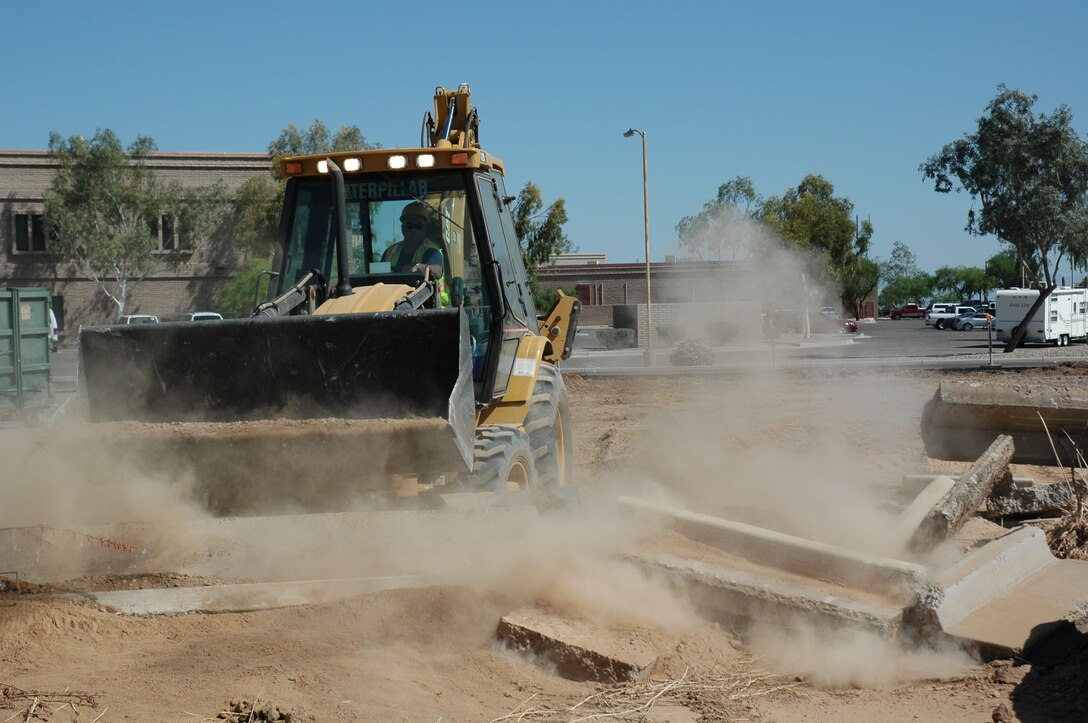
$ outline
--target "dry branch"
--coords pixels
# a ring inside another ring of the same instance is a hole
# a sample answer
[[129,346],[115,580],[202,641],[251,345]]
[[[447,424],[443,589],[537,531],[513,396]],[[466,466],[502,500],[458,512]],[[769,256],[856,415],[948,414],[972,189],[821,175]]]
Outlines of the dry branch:
[[[528,702],[529,698],[508,714],[492,719],[490,723],[501,723],[505,721],[584,721],[604,719],[641,720],[642,715],[656,705],[666,703],[683,705],[696,698],[721,704],[769,695],[795,687],[798,683],[770,684],[776,678],[768,674],[747,672],[752,660],[747,660],[743,669],[725,674],[689,676],[689,669],[680,678],[661,681],[608,685],[574,704],[565,707],[519,710]],[[569,714],[581,708],[598,711],[572,719]]]

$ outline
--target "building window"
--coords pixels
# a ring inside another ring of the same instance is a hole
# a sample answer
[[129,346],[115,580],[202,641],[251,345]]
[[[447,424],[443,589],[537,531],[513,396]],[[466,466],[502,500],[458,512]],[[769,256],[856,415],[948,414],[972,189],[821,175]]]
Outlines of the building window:
[[179,234],[175,217],[163,215],[151,223],[151,232],[153,237],[157,239],[159,250],[166,251],[187,250],[189,246],[188,242]]
[[47,253],[47,240],[50,235],[46,231],[44,218],[43,214],[17,213],[14,217],[14,235],[13,252],[18,253]]

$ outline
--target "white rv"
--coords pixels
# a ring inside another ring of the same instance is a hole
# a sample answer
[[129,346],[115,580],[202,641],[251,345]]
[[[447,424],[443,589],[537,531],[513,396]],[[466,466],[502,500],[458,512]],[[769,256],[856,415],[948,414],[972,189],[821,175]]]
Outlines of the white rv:
[[[1072,340],[1085,340],[1088,334],[1088,289],[1060,287],[1053,290],[1029,322],[1023,341],[1034,343],[1053,343],[1059,346],[1066,346]],[[996,291],[995,314],[997,318],[995,324],[996,336],[999,341],[1008,341],[1038,297],[1039,289],[1008,289]]]

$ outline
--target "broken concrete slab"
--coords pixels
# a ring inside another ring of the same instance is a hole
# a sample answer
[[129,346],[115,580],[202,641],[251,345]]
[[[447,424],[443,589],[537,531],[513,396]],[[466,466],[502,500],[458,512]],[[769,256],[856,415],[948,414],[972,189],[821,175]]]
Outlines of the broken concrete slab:
[[916,552],[924,552],[952,538],[957,530],[980,508],[997,482],[1005,476],[1014,450],[1013,439],[1007,435],[1000,435],[957,481],[926,515],[910,537],[909,547]]
[[[1025,527],[1011,534],[979,517],[968,517],[959,530],[976,523],[987,529],[976,531],[980,541],[993,537],[944,572],[902,575],[911,564],[882,560],[879,575],[858,574],[857,569],[832,581],[811,572],[826,568],[830,560],[847,560],[846,568],[874,561],[853,551],[833,551],[807,541],[642,501],[625,499],[622,504],[631,513],[656,516],[670,522],[675,532],[655,533],[654,552],[627,556],[652,574],[660,575],[685,590],[696,605],[731,621],[744,619],[788,627],[807,624],[864,629],[882,636],[932,640],[952,637],[973,643],[980,651],[1005,655],[1025,648],[1061,626],[1071,630],[1077,624],[1088,627],[1088,562],[1058,561],[1051,554],[1041,529]],[[964,484],[974,485],[998,475],[1009,446],[1007,440],[996,443],[994,452],[964,476]],[[686,554],[695,537],[705,546],[695,559]],[[673,534],[675,554],[660,553]],[[876,586],[856,585],[858,579],[888,583]],[[901,574],[889,576],[888,569]]]
[[1088,597],[1088,562],[1056,559],[1051,553],[1042,530],[1024,525],[968,554],[960,562],[937,575],[937,582],[946,593],[936,611],[942,627],[948,635],[971,641],[987,654],[1015,656],[1079,618]]
[[396,510],[225,518],[175,518],[154,523],[133,522],[67,529],[45,525],[0,529],[0,570],[18,571],[21,580],[42,583],[106,574],[131,575],[170,572],[196,576],[211,576],[244,582],[421,574],[468,564],[456,551],[464,548],[463,541],[496,539],[521,534],[539,518],[536,507],[526,506],[495,509]]
[[1033,516],[1060,513],[1076,506],[1077,494],[1076,486],[1070,480],[1053,483],[1029,486],[1014,486],[1005,490],[1000,494],[995,490],[988,498],[983,513],[986,517],[993,518]]
[[502,617],[496,631],[496,637],[511,649],[538,657],[554,667],[560,676],[573,680],[615,683],[641,680],[652,671],[660,654],[624,632],[607,629],[590,621],[571,619],[537,607],[526,607],[514,611]]
[[378,591],[422,587],[439,584],[439,579],[430,576],[387,577],[214,585],[198,587],[105,591],[84,594],[100,604],[120,613],[134,615],[150,615],[207,612],[215,613],[256,611],[301,605],[322,604]]
[[618,502],[622,510],[634,515],[666,524],[691,539],[717,548],[756,564],[848,587],[854,587],[906,600],[926,576],[926,569],[920,565],[864,553],[763,528],[679,509],[641,499],[621,497]]
[[754,564],[742,559],[727,560],[714,564],[665,555],[654,556],[633,556],[629,558],[653,575],[666,575],[673,583],[687,590],[692,601],[701,608],[730,619],[746,619],[786,627],[814,624],[830,627],[851,627],[867,630],[883,637],[892,638],[904,633],[923,638],[927,632],[916,627],[934,616],[913,609],[923,603],[916,594],[912,600],[896,599],[870,592]]
[[[1088,398],[1082,385],[1038,385],[1010,387],[1005,384],[989,384],[984,381],[941,381],[934,396],[925,406],[922,417],[921,430],[927,454],[936,459],[969,461],[978,457],[1001,433],[1013,437],[1015,452],[1011,459],[1012,463],[1025,464],[1075,466],[1077,462],[1066,437],[1066,433],[1080,449],[1088,449]],[[1060,463],[1055,459],[1055,445]]]

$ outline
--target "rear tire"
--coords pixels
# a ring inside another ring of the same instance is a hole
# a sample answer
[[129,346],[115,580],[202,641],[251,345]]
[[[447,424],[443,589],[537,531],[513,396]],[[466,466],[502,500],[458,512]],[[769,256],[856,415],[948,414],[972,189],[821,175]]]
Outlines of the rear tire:
[[559,370],[551,364],[542,361],[524,424],[534,455],[535,464],[541,489],[553,494],[573,484],[573,454],[572,435],[566,390]]
[[901,315],[899,314],[893,314],[892,316],[891,314],[891,319],[897,321],[901,319]]
[[497,492],[522,490],[527,491],[537,488],[539,480],[529,438],[523,430],[512,426],[493,425],[478,428],[475,439],[472,484],[473,489]]
[[939,319],[934,322],[934,327],[939,330],[943,330],[945,328],[945,324],[944,320],[940,319]]

